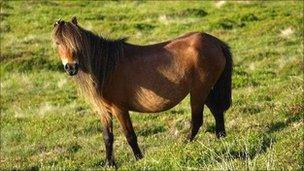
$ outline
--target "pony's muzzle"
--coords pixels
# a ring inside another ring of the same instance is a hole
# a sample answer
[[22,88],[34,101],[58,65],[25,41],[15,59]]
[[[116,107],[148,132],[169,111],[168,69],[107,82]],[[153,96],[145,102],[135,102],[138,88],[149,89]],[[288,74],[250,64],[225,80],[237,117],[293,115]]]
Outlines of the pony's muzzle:
[[67,73],[71,76],[76,75],[78,72],[78,67],[79,69],[78,63],[70,64],[68,63],[64,65],[64,68]]

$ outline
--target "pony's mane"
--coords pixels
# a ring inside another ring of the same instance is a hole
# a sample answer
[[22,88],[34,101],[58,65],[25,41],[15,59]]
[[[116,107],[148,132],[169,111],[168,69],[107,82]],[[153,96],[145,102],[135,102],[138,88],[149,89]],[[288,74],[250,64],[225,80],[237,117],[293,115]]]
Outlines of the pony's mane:
[[106,117],[110,117],[108,114],[108,107],[104,102],[103,91],[108,82],[109,78],[111,74],[115,69],[118,64],[120,59],[124,56],[123,52],[126,38],[114,40],[106,39],[101,36],[97,35],[90,31],[84,29],[76,24],[68,22],[60,21],[54,28],[53,37],[53,41],[63,46],[65,49],[70,51],[73,55],[78,60],[80,69],[78,73],[75,77],[79,85],[82,92],[85,96],[91,103],[96,111],[101,114],[105,115]]
[[[102,91],[106,85],[106,84],[109,79],[110,75],[115,69],[120,59],[124,56],[123,52],[124,45],[127,38],[123,38],[114,40],[103,38],[102,36],[94,34],[93,32],[86,30],[79,26],[69,22],[60,22],[54,29],[53,38],[56,43],[62,44],[66,49],[71,51],[74,56],[78,59],[81,71],[77,75],[77,80],[85,84],[93,84],[98,94],[102,94]],[[85,87],[89,85],[83,85],[86,90],[90,86],[86,88]]]

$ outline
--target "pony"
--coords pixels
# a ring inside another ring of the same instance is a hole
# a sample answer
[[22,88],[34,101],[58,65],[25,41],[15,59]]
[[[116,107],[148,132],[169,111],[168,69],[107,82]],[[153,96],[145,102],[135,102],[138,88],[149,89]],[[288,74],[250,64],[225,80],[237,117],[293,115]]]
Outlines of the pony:
[[180,102],[190,93],[191,119],[191,124],[190,131],[187,137],[189,141],[193,140],[198,132],[203,122],[203,118],[204,104],[208,107],[215,118],[216,126],[215,130],[218,138],[226,136],[224,121],[224,113],[231,105],[231,87],[233,63],[230,49],[227,44],[213,36],[203,32],[190,32],[171,40],[165,42],[144,46],[127,43],[125,39],[110,40],[105,38],[85,29],[78,24],[76,17],[73,17],[71,21],[58,20],[54,25],[52,37],[53,42],[57,44],[57,48],[65,71],[70,75],[74,77],[84,95],[91,103],[95,111],[99,114],[101,123],[103,128],[103,134],[106,151],[106,162],[111,166],[115,166],[115,162],[113,152],[113,116],[117,119],[130,146],[136,159],[142,159],[143,155],[138,145],[137,138],[130,118],[129,111],[133,111],[145,113],[161,112],[174,107]]

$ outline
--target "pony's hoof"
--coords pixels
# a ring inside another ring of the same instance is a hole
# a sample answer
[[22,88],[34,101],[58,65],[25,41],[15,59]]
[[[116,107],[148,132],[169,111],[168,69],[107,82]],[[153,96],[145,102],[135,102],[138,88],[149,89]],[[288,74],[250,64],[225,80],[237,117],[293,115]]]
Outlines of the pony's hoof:
[[194,140],[194,136],[192,134],[188,134],[187,139],[186,137],[185,143],[188,143],[193,141]]
[[104,166],[112,168],[117,168],[116,164],[114,160],[108,160],[110,161],[106,161],[106,165]]
[[140,153],[135,155],[136,160],[139,160],[143,158],[143,155]]
[[216,135],[218,139],[223,138],[227,137],[226,136],[226,132],[225,131],[221,132],[223,131],[219,132],[217,132]]

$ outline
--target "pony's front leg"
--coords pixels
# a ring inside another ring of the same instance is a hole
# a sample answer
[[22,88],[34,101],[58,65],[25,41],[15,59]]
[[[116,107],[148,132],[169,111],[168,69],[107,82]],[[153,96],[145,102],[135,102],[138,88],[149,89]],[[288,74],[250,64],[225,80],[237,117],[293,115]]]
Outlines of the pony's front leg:
[[101,117],[101,121],[103,128],[103,136],[106,149],[106,161],[109,166],[114,167],[116,166],[114,159],[113,150],[113,144],[114,140],[113,129],[112,116],[106,115],[102,115]]
[[130,117],[129,112],[127,111],[122,110],[118,109],[113,110],[115,111],[115,115],[119,122],[122,128],[129,145],[130,145],[133,151],[134,155],[137,160],[143,158],[143,156],[137,142],[137,137],[134,131]]

